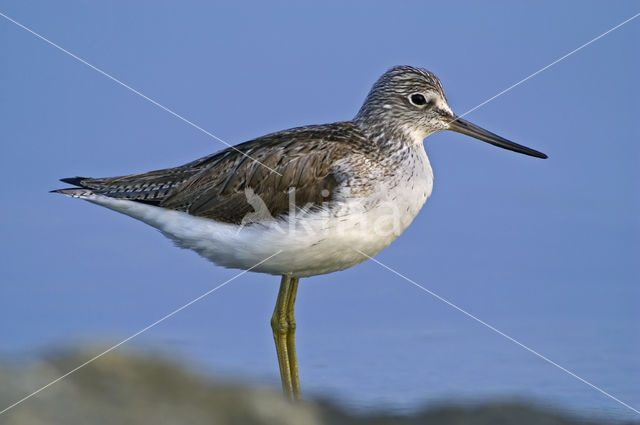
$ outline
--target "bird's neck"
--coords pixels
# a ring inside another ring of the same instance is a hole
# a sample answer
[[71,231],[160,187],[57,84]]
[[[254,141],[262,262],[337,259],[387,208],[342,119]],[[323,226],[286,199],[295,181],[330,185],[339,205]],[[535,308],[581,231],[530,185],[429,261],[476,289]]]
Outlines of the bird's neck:
[[422,146],[422,143],[427,134],[408,125],[403,125],[397,122],[380,119],[370,119],[359,114],[353,121],[367,138],[381,148],[397,146],[398,144],[412,146]]

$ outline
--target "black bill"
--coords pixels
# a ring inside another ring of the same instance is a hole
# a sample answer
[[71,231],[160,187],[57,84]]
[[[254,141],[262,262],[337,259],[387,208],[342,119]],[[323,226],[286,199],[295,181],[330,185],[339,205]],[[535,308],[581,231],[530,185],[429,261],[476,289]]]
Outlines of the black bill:
[[493,145],[509,150],[538,158],[547,158],[547,155],[543,153],[515,143],[501,137],[469,122],[460,118],[456,118],[454,121],[450,122],[450,130],[461,133],[486,142]]

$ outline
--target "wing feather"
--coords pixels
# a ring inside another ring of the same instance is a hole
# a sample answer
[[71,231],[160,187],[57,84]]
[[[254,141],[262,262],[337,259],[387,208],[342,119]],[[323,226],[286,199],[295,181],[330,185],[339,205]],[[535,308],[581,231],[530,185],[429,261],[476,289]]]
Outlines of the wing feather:
[[[103,195],[154,204],[165,208],[185,211],[193,215],[229,223],[240,224],[247,214],[254,212],[250,197],[258,196],[273,217],[282,217],[289,212],[290,202],[297,207],[318,208],[332,201],[337,187],[347,178],[337,165],[340,160],[356,151],[366,152],[367,140],[352,122],[341,122],[332,124],[297,128],[267,135],[191,162],[183,166],[124,176],[107,178],[93,178],[77,177],[62,180],[69,183]],[[294,191],[294,197],[290,199],[290,191]]]

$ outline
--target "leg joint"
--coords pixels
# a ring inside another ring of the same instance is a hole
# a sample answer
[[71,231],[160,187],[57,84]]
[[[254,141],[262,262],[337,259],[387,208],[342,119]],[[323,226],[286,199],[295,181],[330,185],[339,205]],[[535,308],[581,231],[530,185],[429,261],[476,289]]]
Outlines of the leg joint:
[[295,321],[291,322],[285,317],[287,316],[279,317],[275,313],[271,320],[271,326],[274,333],[281,334],[287,334],[295,330],[296,326]]

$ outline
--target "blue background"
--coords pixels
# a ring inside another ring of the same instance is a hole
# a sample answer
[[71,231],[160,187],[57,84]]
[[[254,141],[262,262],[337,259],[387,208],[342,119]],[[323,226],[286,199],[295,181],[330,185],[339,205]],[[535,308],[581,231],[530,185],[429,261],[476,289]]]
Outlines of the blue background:
[[[638,94],[640,19],[636,19],[465,117],[503,136],[547,153],[550,159],[543,161],[501,150],[452,132],[433,134],[425,142],[436,175],[434,193],[409,230],[376,258],[624,401],[640,409],[640,299],[639,276],[640,230]],[[85,2],[3,1],[1,11],[234,145],[265,133],[301,125],[351,119],[376,78],[392,65],[407,64],[428,68],[440,77],[453,110],[462,113],[638,12],[636,2],[557,3],[467,2],[376,2],[220,5],[202,2],[115,1],[102,4]],[[31,359],[52,348],[119,341],[236,274],[176,248],[151,227],[93,205],[46,192],[64,186],[56,179],[75,175],[110,176],[178,165],[225,147],[218,142],[0,17],[0,173],[3,181],[0,262],[0,356]],[[637,419],[634,413],[370,261],[347,271],[303,280],[297,300],[298,350],[303,390],[364,410],[384,408],[405,412],[425,403],[520,397],[590,415]],[[269,323],[279,279],[249,273],[133,340],[129,345],[181,358],[193,368],[278,387],[279,379]]]

